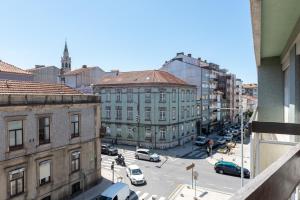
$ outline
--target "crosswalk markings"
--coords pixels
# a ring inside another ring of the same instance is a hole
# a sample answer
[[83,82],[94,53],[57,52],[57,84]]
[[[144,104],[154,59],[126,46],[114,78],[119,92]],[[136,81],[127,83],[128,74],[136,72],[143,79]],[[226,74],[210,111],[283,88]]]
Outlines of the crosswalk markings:
[[139,200],[143,200],[145,198],[150,194],[148,193],[144,193],[143,195],[139,197]]

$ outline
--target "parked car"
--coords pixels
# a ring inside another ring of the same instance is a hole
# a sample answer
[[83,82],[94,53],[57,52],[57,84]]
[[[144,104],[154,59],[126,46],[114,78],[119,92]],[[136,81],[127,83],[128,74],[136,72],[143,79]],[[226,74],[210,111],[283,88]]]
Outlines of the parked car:
[[225,131],[220,131],[218,134],[218,135],[223,136],[227,133],[227,130],[223,130]]
[[[215,164],[214,168],[217,174],[218,173],[223,174],[227,174],[231,175],[240,176],[241,174],[241,167],[235,164],[235,163],[223,161],[220,161]],[[246,178],[250,178],[250,173],[248,169],[244,168],[244,177]]]
[[126,170],[127,177],[130,179],[131,183],[131,184],[135,185],[139,185],[144,184],[146,183],[145,178],[142,171],[141,170],[137,165],[131,165],[127,167]]
[[135,155],[136,159],[141,159],[151,161],[151,162],[160,161],[160,156],[157,154],[153,152],[148,149],[137,149]]
[[231,141],[233,137],[233,135],[231,134],[226,134],[224,137],[224,139],[228,140],[226,141]]
[[195,145],[200,146],[206,145],[207,144],[209,139],[203,136],[198,136],[195,141]]
[[240,134],[240,130],[236,129],[235,130],[234,129],[232,133],[234,136],[238,136]]
[[220,137],[216,142],[217,144],[222,145],[226,143],[226,139],[224,137]]
[[118,153],[118,149],[115,147],[109,144],[102,144],[101,147],[101,152],[102,154],[113,155],[117,155]]
[[223,147],[218,149],[217,152],[220,153],[227,154],[229,151],[228,147],[226,146]]
[[113,200],[117,199],[120,200],[124,200],[129,199],[131,191],[130,190],[128,185],[124,183],[120,182],[117,182],[109,187],[99,196],[93,199],[94,200]]

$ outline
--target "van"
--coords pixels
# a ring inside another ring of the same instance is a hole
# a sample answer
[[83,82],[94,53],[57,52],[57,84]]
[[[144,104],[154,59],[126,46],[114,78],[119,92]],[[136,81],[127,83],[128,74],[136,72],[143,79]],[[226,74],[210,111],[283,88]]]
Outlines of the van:
[[128,200],[130,195],[130,190],[128,185],[124,183],[120,182],[118,182],[112,185],[108,188],[98,197],[94,200]]

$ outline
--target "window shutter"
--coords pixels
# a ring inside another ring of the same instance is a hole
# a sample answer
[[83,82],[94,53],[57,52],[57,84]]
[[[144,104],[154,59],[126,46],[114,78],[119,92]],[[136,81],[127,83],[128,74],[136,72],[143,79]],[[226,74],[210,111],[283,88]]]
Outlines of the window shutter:
[[43,161],[45,162],[41,162],[40,165],[40,183],[44,182],[48,182],[49,181],[48,179],[50,176],[50,161]]

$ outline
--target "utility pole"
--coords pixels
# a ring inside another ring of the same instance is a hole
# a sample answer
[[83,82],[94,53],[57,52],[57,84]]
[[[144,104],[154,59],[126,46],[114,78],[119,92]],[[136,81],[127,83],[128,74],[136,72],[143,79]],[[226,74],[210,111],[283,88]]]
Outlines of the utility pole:
[[138,142],[138,148],[140,145],[140,132],[139,128],[140,122],[140,90],[139,92],[140,88],[138,88],[138,96],[137,111],[138,112],[137,119],[137,127],[138,135],[138,139],[137,144]]
[[244,127],[243,120],[243,108],[241,104],[240,108],[241,122],[241,187],[243,187],[244,171],[244,165],[243,167],[244,163],[243,148],[244,136],[243,125]]

